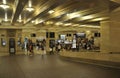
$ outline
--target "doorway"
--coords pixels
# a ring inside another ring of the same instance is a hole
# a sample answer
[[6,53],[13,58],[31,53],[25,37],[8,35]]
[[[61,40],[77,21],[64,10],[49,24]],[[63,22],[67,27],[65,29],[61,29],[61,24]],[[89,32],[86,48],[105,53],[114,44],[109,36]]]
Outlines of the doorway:
[[9,38],[9,53],[11,54],[15,54],[16,50],[15,43],[15,38]]

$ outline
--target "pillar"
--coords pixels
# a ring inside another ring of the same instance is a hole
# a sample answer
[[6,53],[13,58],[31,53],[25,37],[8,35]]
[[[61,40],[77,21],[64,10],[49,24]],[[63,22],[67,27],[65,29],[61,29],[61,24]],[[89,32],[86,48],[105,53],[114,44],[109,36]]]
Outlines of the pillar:
[[120,12],[112,12],[110,15],[110,19],[107,21],[102,21],[101,24],[101,52],[106,52],[109,53],[107,52],[118,53],[119,52],[120,54],[120,21],[119,23],[120,19]]

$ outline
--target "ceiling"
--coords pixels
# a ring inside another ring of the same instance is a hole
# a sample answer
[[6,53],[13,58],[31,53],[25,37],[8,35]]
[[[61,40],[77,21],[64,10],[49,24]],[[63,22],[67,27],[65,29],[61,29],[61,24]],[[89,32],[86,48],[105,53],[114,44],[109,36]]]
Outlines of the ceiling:
[[[78,27],[88,25],[92,25],[99,26],[100,21],[109,19],[109,16],[108,18],[109,13],[120,6],[120,0],[0,0],[0,5],[4,4],[9,6],[10,7],[6,9],[0,6],[0,18],[1,26],[6,25],[19,26],[23,27],[31,25],[40,28],[38,27],[43,27],[45,26],[47,28],[55,26],[58,27],[58,26],[65,27],[71,26],[72,27]],[[31,8],[34,10],[29,10],[26,8]]]

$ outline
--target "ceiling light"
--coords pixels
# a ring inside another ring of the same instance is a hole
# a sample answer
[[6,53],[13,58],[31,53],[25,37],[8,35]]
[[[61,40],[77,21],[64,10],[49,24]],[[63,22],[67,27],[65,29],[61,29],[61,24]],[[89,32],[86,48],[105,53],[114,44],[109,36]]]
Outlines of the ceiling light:
[[45,22],[44,21],[44,20],[40,20],[39,23]]
[[29,0],[28,5],[29,6],[25,9],[30,12],[34,11],[34,8],[32,6],[32,0]]
[[6,4],[1,4],[0,7],[4,9],[8,9],[10,6]]
[[67,14],[67,17],[71,19],[74,18],[82,16],[81,15],[77,13],[70,13],[72,14]]
[[55,12],[54,10],[47,11],[49,12],[47,13],[51,14]]
[[73,24],[71,23],[68,23],[64,24],[64,26],[68,26]]
[[33,21],[30,22],[35,23],[34,19]]
[[7,4],[6,0],[1,1],[4,3],[2,4]]
[[90,20],[93,21],[99,21],[103,20],[108,19],[108,17],[105,17],[101,18],[97,18]]
[[80,25],[80,27],[87,26],[85,25]]
[[34,11],[34,8],[32,7],[27,7],[26,10],[30,12]]
[[87,29],[86,33],[89,34],[92,32],[88,30]]
[[5,12],[5,17],[4,21],[7,22],[8,20],[7,12]]
[[64,23],[60,22],[56,22],[58,23],[55,23],[55,25],[62,25]]
[[20,14],[19,17],[17,21],[20,22],[22,22],[22,16]]
[[29,0],[28,5],[28,7],[32,7],[32,2],[33,1]]
[[37,21],[36,19],[35,24],[38,24],[38,20]]
[[100,28],[100,26],[90,25],[81,25],[78,27],[85,27],[96,28]]
[[46,23],[47,25],[52,24],[54,23],[51,21],[47,21]]
[[90,15],[89,16],[85,16],[80,19],[85,20],[91,19],[94,17]]

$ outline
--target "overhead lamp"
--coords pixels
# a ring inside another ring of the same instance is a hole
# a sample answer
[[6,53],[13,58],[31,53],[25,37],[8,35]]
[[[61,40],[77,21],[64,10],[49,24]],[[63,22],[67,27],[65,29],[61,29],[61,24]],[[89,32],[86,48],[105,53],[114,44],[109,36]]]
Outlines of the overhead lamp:
[[21,24],[22,20],[22,17],[23,16],[19,15],[18,23],[19,21]]
[[7,1],[5,0],[3,0],[2,3],[1,5],[0,3],[0,7],[4,9],[6,9],[10,7],[11,6],[7,5]]
[[47,11],[49,12],[47,13],[51,14],[55,12],[54,10]]
[[35,23],[34,19],[32,22],[31,20],[31,23]]
[[4,9],[8,9],[10,6],[6,4],[1,4],[0,7]]
[[45,22],[44,21],[44,20],[40,20],[39,23]]
[[67,17],[71,19],[74,18],[82,16],[81,15],[77,13],[70,13],[72,14],[67,14]]
[[88,16],[86,16],[82,17],[82,20],[86,20],[91,19],[94,17],[90,15]]
[[80,27],[83,27],[87,25],[85,25],[80,25]]
[[27,7],[26,10],[30,12],[34,11],[34,8],[32,7]]
[[33,19],[32,23],[38,24],[44,22],[44,20],[42,19],[38,20],[37,18],[35,21]]
[[102,18],[97,18],[90,20],[93,21],[99,21],[104,20],[109,18],[107,17],[100,17]]
[[71,23],[68,23],[64,24],[64,26],[68,26],[73,24]]
[[62,25],[64,23],[60,22],[56,22],[58,23],[55,23],[55,25]]
[[54,23],[55,22],[49,21],[47,21],[46,24],[49,25]]
[[5,13],[5,17],[4,21],[7,22],[8,20],[8,16],[6,11]]
[[30,12],[34,11],[34,8],[32,6],[32,0],[29,0],[28,5],[29,6],[25,9]]
[[94,28],[100,28],[100,26],[88,25],[81,25],[78,27],[83,27]]

